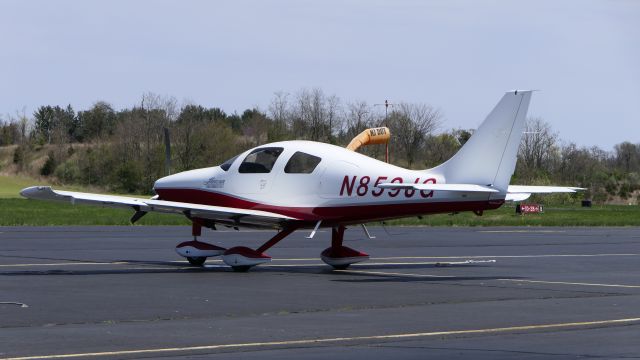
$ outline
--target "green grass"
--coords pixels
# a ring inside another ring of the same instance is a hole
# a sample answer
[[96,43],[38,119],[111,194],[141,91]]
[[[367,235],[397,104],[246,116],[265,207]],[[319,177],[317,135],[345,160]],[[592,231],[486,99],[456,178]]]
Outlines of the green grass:
[[[26,187],[36,185],[50,185],[45,182],[33,178],[16,176],[0,176],[0,226],[8,226],[31,225],[35,226],[58,225],[130,225],[129,220],[134,210],[129,210],[83,205],[74,205],[54,202],[30,200],[24,199],[19,195],[19,191]],[[167,214],[149,213],[136,223],[136,225],[189,225],[190,223],[185,217]],[[99,191],[76,186],[61,186],[55,185],[53,189],[94,192]]]
[[[133,210],[118,209],[85,205],[73,205],[65,203],[20,199],[0,198],[0,226],[14,226],[27,225],[38,226],[61,225],[130,225],[129,220],[133,214]],[[149,213],[136,223],[136,225],[189,225],[190,223],[185,217],[170,214]]]
[[16,176],[0,176],[0,198],[16,198],[20,197],[19,192],[23,188],[34,185],[38,185],[37,180],[31,178]]
[[422,219],[414,218],[409,218],[390,221],[386,224],[393,225],[418,226],[640,226],[640,206],[629,206],[611,205],[595,206],[591,208],[583,208],[578,205],[566,206],[545,206],[545,212],[541,214],[533,214],[519,215],[515,214],[515,206],[511,204],[492,211],[485,211],[483,216],[477,216],[470,212],[460,213],[452,215],[448,214],[441,214],[426,216]]
[[93,190],[80,186],[56,185],[52,185],[45,180],[41,180],[23,176],[10,176],[0,175],[0,199],[15,198],[21,198],[19,192],[24,188],[37,185],[51,185],[54,189],[59,190],[81,191],[88,192],[95,192],[98,190]]
[[[516,215],[514,207],[506,205],[499,209],[486,212],[480,217],[470,213],[461,213],[453,215],[443,214],[424,216],[423,219],[411,218],[389,221],[387,225],[406,226],[640,226],[640,206],[598,206],[591,208],[582,208],[574,206],[545,207],[545,214]],[[128,225],[133,211],[100,207],[31,200],[16,198],[0,198],[0,226],[35,225]],[[149,213],[139,221],[136,225],[189,225],[188,220],[183,216],[153,213]]]

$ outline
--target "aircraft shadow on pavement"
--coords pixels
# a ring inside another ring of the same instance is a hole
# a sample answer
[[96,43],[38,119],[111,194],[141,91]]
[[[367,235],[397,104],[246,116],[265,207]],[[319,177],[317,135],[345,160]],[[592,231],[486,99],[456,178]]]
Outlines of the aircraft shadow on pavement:
[[[208,264],[203,267],[192,267],[187,262],[169,261],[135,260],[112,260],[104,261],[73,259],[63,259],[67,261],[83,263],[83,269],[56,268],[54,264],[49,269],[25,269],[0,272],[0,276],[25,276],[32,275],[36,276],[51,275],[100,275],[155,274],[169,273],[178,274],[183,273],[187,274],[194,273],[234,273],[231,268],[221,263]],[[411,281],[458,280],[490,280],[494,278],[478,277],[416,277],[388,274],[360,274],[354,271],[405,270],[420,270],[427,269],[440,270],[444,268],[482,268],[492,266],[488,264],[479,264],[475,263],[467,264],[460,263],[450,264],[445,263],[393,264],[368,264],[364,263],[353,266],[348,269],[353,271],[335,271],[327,265],[311,264],[269,264],[253,268],[247,273],[265,273],[270,272],[298,274],[321,274],[342,276],[346,275],[355,276],[378,277],[374,279],[334,279],[334,281],[366,282],[387,281]],[[97,267],[91,268],[90,262],[95,262]],[[113,264],[106,264],[110,268],[104,268],[105,262],[113,262]],[[128,268],[123,266],[140,266],[135,268]],[[163,268],[153,268],[157,266]]]

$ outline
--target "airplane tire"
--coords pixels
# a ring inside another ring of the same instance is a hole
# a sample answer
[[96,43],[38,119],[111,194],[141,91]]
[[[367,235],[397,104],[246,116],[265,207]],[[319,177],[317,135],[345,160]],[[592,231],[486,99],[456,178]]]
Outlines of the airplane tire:
[[203,266],[207,258],[205,257],[187,257],[188,262],[192,265],[195,266]]
[[236,272],[248,272],[248,270],[253,266],[232,266],[233,271]]
[[346,264],[342,265],[332,265],[332,267],[336,270],[345,270],[352,264]]

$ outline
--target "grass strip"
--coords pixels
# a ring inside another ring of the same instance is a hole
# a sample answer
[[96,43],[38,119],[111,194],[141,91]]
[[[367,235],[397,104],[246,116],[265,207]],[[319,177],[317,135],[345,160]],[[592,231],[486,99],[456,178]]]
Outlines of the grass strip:
[[[425,216],[421,219],[410,218],[388,221],[386,225],[399,226],[640,226],[640,206],[628,206],[608,205],[585,208],[574,206],[547,206],[543,214],[516,215],[514,205],[505,205],[499,209],[485,212],[483,216],[477,216],[470,212],[454,214],[441,214]],[[102,207],[30,200],[18,198],[0,198],[0,226],[12,226],[29,225],[33,226],[78,225],[129,225],[129,219],[134,211]],[[188,220],[182,216],[169,214],[149,213],[135,225],[189,225]]]

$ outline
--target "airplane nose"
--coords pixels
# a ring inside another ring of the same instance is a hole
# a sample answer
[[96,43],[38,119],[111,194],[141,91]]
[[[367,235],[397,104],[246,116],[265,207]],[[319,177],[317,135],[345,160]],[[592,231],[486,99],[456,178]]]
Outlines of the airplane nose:
[[166,188],[198,188],[203,186],[207,180],[213,177],[217,174],[216,169],[208,168],[199,169],[182,172],[160,178],[154,184],[154,190]]
[[161,178],[155,181],[153,188],[155,190],[159,188],[168,188],[175,184],[176,180],[176,175],[170,175]]

